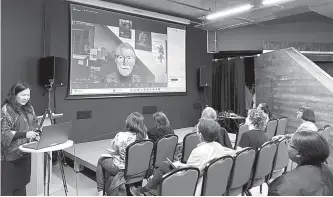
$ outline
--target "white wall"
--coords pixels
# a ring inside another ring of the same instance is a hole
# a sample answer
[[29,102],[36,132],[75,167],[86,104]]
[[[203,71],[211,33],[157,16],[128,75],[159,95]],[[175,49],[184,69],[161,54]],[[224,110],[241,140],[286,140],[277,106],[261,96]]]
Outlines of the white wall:
[[217,47],[219,51],[228,51],[251,50],[263,50],[263,41],[279,41],[325,43],[333,43],[333,20],[313,12],[310,12],[270,21],[267,21],[260,25],[254,25],[224,30],[217,31],[217,41],[218,39]]

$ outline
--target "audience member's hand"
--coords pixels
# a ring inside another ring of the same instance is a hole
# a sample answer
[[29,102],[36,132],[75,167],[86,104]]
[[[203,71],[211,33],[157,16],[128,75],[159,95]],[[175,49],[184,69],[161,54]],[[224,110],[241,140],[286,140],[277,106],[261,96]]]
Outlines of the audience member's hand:
[[172,170],[171,164],[167,161],[163,161],[165,162],[162,162],[159,168],[162,174],[164,174]]
[[235,151],[235,155],[237,151],[238,152],[242,150],[243,150],[243,148],[238,146],[237,146]]
[[33,139],[37,137],[38,136],[39,136],[37,132],[33,131],[28,131],[26,134],[26,138],[31,139]]

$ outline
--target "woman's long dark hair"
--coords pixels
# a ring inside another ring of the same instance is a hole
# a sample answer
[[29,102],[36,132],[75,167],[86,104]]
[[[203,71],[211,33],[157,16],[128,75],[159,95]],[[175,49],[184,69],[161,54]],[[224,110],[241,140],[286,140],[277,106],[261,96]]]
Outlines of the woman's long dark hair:
[[157,113],[153,114],[153,118],[155,125],[156,128],[159,136],[163,136],[167,134],[173,134],[173,129],[172,129],[169,121],[166,115],[162,112],[155,112]]
[[7,97],[5,100],[3,105],[5,105],[6,104],[11,106],[16,113],[20,113],[21,109],[24,112],[28,113],[32,113],[32,111],[31,98],[25,105],[21,106],[17,101],[16,98],[17,94],[23,91],[24,90],[29,89],[31,90],[30,86],[27,83],[23,82],[16,82],[11,88],[7,95]]
[[127,117],[126,122],[126,128],[130,131],[135,133],[136,135],[136,141],[146,139],[147,129],[144,123],[144,117],[138,112],[133,112]]

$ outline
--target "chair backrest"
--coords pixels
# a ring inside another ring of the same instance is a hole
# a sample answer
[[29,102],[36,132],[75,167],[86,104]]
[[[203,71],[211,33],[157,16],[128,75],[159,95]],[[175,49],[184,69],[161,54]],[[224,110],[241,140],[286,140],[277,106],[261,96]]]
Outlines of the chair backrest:
[[333,164],[333,127],[329,125],[326,125],[322,128],[324,129],[320,132],[319,132],[327,141],[329,145],[330,153],[330,154],[326,161],[327,164],[332,166]]
[[182,163],[186,163],[192,151],[200,142],[200,141],[199,137],[195,131],[184,136],[183,143],[182,159],[181,160]]
[[273,136],[274,136],[277,128],[278,120],[271,120],[267,123],[266,130],[266,134],[270,140]]
[[288,121],[288,118],[287,117],[283,117],[279,119],[278,118],[278,122],[276,131],[275,135],[285,135],[287,125]]
[[328,139],[330,134],[330,132],[332,129],[331,125],[326,125],[320,130],[317,131],[320,132],[321,135],[326,139]]
[[258,150],[256,157],[255,165],[253,174],[251,186],[256,179],[266,178],[265,177],[271,173],[273,166],[273,161],[277,150],[277,146],[276,142],[273,141],[269,141],[269,142],[264,143]]
[[233,163],[233,157],[229,155],[228,156],[224,156],[220,158],[215,159],[209,162],[204,169],[203,174],[203,181],[201,193],[202,196],[220,196],[224,195],[227,189],[228,182],[232,167]]
[[249,148],[245,148],[241,151],[236,153],[236,156],[234,157],[234,161],[228,187],[228,190],[235,189],[244,186],[250,179],[250,175],[251,175],[254,162],[256,154],[256,150],[252,148],[248,147]]
[[276,140],[277,145],[277,149],[273,163],[272,174],[273,172],[273,171],[282,169],[288,166],[289,160],[288,152],[287,149],[288,147],[287,142],[287,138],[283,138],[277,141]]
[[198,168],[190,167],[185,167],[187,168],[182,168],[174,170],[164,175],[163,175],[160,188],[160,195],[163,196],[194,196],[195,194],[196,188],[200,173]]
[[236,139],[234,147],[234,149],[236,149],[240,141],[242,134],[249,130],[247,125],[243,124],[241,124],[238,131],[236,135]]
[[172,162],[173,160],[176,148],[178,141],[178,136],[173,134],[169,134],[164,136],[157,141],[155,148],[154,167],[159,167],[163,161],[167,161],[167,158],[169,158]]
[[150,159],[154,144],[153,141],[149,140],[142,140],[140,141],[136,141],[129,145],[126,149],[125,171],[124,175],[127,182],[127,184],[134,183],[140,181],[145,177],[146,173],[149,168],[149,165]]

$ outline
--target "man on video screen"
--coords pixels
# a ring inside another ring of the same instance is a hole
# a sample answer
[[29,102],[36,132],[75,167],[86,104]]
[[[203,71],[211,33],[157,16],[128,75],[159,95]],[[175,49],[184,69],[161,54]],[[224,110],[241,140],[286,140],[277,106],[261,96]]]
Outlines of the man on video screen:
[[146,84],[147,80],[145,76],[140,76],[136,71],[135,73],[134,68],[137,67],[136,62],[136,57],[137,59],[135,52],[133,48],[130,44],[126,43],[122,43],[116,48],[115,53],[115,59],[114,59],[116,64],[115,69],[113,64],[104,65],[101,70],[101,72],[104,76],[101,81],[104,83],[109,84],[116,84],[120,86],[119,87],[123,86],[128,87],[132,85],[139,84]]

